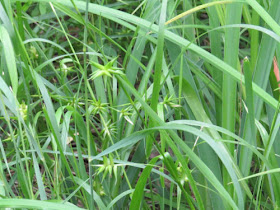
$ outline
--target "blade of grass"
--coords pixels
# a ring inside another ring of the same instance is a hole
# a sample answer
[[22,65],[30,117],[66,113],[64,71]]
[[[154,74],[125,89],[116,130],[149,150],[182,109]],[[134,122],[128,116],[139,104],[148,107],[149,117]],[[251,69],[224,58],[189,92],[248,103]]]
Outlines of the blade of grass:
[[52,202],[40,201],[24,199],[2,199],[0,203],[0,207],[3,208],[31,208],[42,209],[49,208],[47,209],[68,210],[77,210],[82,209],[72,205],[61,204],[58,202]]
[[133,209],[132,210],[136,209],[140,209],[142,197],[143,197],[144,191],[145,186],[154,164],[158,161],[159,157],[155,157],[149,162],[149,166],[146,167],[141,174],[141,175],[138,181],[134,191],[133,194],[131,202],[129,209]]
[[251,137],[255,138],[254,137],[256,132],[255,131],[255,115],[253,94],[252,85],[252,76],[250,64],[249,60],[246,56],[243,61],[243,69],[245,77],[246,96],[246,102],[248,110],[247,112],[248,112],[250,124]]
[[[222,98],[222,126],[232,132],[236,131],[235,130],[235,126],[236,100],[236,91],[237,85],[235,81],[229,75],[225,74],[223,75]],[[238,29],[233,28],[229,28],[225,30],[225,38],[224,57],[224,61],[231,66],[236,69],[237,69],[239,61],[238,55],[239,51],[239,42],[240,34]],[[232,4],[230,5],[226,5],[225,20],[225,24],[239,24],[241,21],[242,8],[242,4]],[[234,191],[233,187],[226,184],[230,181],[229,173],[227,173],[225,167],[223,170],[224,185],[229,192],[232,197],[234,196]],[[234,145],[228,145],[228,148],[231,155],[234,155]],[[227,136],[223,136],[223,138],[227,139]]]
[[17,95],[18,85],[18,76],[15,58],[15,54],[14,52],[12,43],[8,33],[6,29],[3,25],[0,25],[0,40],[2,43],[7,66],[14,94]]
[[[161,78],[162,67],[164,52],[164,40],[165,26],[164,24],[166,19],[167,1],[168,0],[163,0],[162,4],[159,21],[159,25],[158,38],[156,55],[155,68],[153,86],[153,91],[151,99],[151,107],[156,113],[157,111],[157,106],[159,98],[160,88],[161,88],[160,84]],[[152,139],[148,138],[146,142],[146,155],[147,159],[150,155],[152,150]],[[149,126],[150,127],[154,126],[154,122],[152,118],[150,123]]]

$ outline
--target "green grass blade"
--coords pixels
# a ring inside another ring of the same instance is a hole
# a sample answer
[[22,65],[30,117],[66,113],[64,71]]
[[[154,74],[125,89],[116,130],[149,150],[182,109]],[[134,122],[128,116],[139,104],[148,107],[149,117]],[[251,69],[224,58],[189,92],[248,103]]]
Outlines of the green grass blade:
[[142,197],[143,197],[144,191],[145,186],[154,164],[156,163],[159,158],[160,157],[155,157],[149,162],[149,166],[146,167],[141,174],[140,178],[139,179],[135,188],[135,191],[133,192],[132,201],[131,199],[130,209],[140,209]]
[[0,206],[2,208],[29,208],[34,209],[32,208],[39,209],[46,209],[44,208],[52,209],[56,210],[54,209],[60,210],[58,209],[65,210],[75,210],[82,209],[72,205],[70,205],[62,204],[58,202],[52,202],[40,201],[24,199],[1,199]]
[[18,76],[15,58],[15,54],[14,52],[12,43],[8,33],[6,29],[3,25],[0,25],[0,40],[2,43],[5,57],[7,68],[9,73],[10,79],[12,86],[14,94],[17,95],[18,85]]
[[[156,113],[157,111],[157,107],[161,85],[160,84],[162,71],[162,67],[164,52],[164,41],[165,25],[166,15],[167,5],[167,1],[165,0],[162,3],[161,11],[160,15],[159,24],[158,38],[156,55],[155,68],[154,78],[153,85],[153,91],[151,101],[151,107]],[[146,153],[147,157],[149,157],[152,149],[152,139],[148,138],[146,142]],[[150,125],[149,123],[149,127],[150,127],[154,126],[153,119],[152,119]]]
[[243,69],[245,77],[246,98],[246,102],[248,110],[248,112],[250,123],[251,137],[255,136],[255,115],[253,94],[252,85],[252,75],[251,70],[250,63],[247,57],[245,57],[243,61]]

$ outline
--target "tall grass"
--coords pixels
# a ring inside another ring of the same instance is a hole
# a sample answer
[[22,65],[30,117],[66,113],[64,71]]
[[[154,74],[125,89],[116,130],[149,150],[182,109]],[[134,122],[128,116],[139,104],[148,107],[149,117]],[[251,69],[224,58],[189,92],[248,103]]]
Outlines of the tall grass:
[[1,52],[0,77],[0,150],[1,154],[0,169],[0,208],[64,209],[278,209],[280,205],[280,173],[279,93],[278,82],[273,70],[278,70],[277,62],[280,58],[280,2],[276,0],[263,1],[257,0],[196,1],[186,0],[120,1],[102,0],[37,0],[33,1],[17,0],[0,0],[0,48]]

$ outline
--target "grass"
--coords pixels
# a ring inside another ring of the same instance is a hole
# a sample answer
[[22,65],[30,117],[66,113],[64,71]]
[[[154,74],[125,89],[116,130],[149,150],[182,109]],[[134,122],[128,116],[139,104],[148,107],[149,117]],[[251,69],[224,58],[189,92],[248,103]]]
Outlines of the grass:
[[169,0],[155,1],[67,0],[0,0],[0,130],[0,208],[59,209],[280,209],[279,154],[279,88],[277,75],[280,52],[280,2],[276,0],[263,1],[257,0],[195,1]]

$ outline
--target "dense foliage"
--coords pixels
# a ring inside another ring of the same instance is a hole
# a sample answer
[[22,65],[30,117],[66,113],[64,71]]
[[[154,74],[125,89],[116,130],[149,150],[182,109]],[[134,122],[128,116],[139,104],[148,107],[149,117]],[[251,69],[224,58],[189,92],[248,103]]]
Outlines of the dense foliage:
[[278,88],[279,71],[277,63],[280,59],[280,0],[137,0],[133,1],[127,0],[0,0],[0,207],[42,209],[218,209],[280,209],[280,148]]

